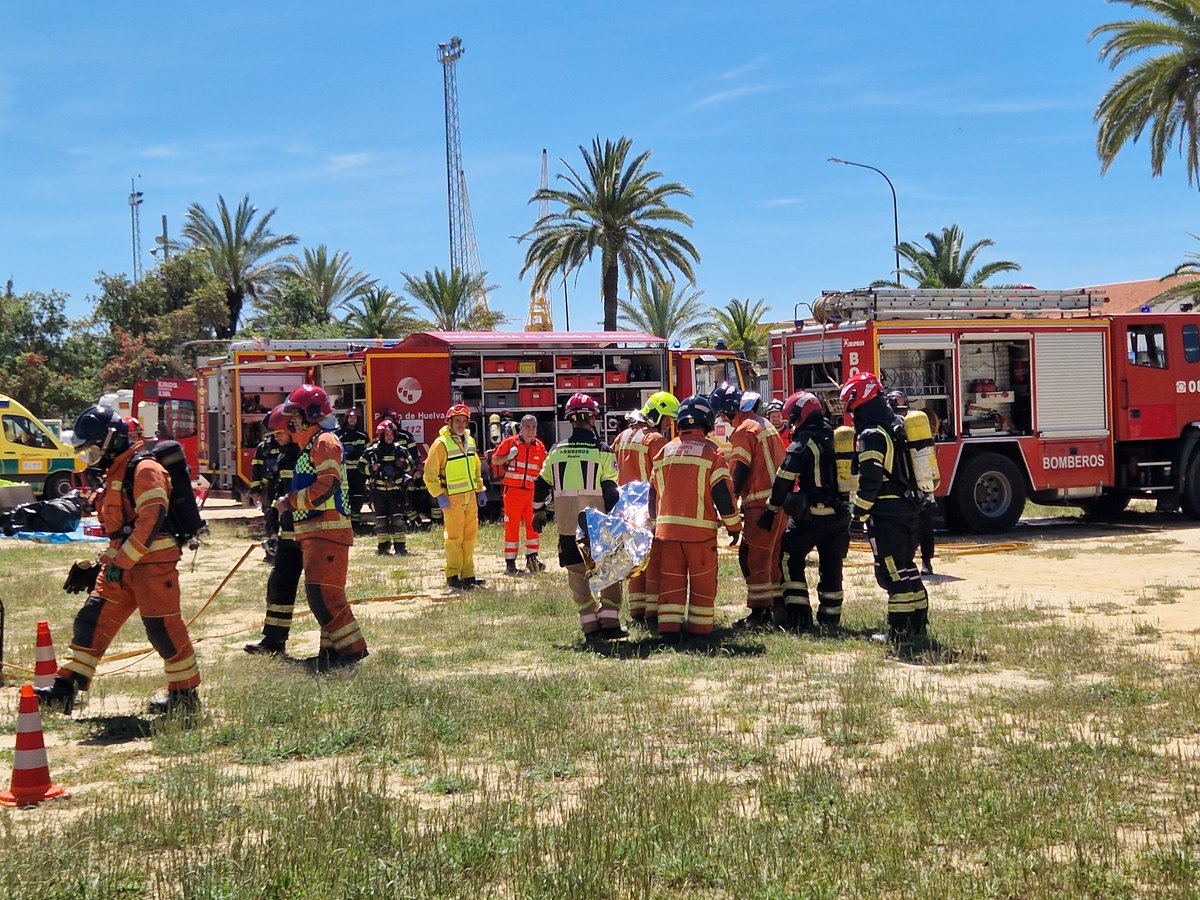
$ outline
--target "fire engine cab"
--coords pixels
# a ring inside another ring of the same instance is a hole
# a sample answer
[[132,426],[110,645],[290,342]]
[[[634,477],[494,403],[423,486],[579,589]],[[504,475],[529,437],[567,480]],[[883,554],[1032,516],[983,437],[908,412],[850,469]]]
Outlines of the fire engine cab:
[[888,390],[904,391],[912,408],[926,411],[930,418],[942,480],[937,494],[948,525],[955,530],[978,533],[1006,531],[1020,518],[1027,498],[1043,504],[1078,505],[1103,515],[1118,512],[1134,497],[1153,497],[1200,520],[1200,317],[1183,313],[1102,314],[1105,297],[1094,292],[1014,289],[888,290],[825,292],[812,305],[812,317],[769,336],[769,380],[773,396],[806,389],[822,396],[839,415],[838,386],[858,371],[875,371]]

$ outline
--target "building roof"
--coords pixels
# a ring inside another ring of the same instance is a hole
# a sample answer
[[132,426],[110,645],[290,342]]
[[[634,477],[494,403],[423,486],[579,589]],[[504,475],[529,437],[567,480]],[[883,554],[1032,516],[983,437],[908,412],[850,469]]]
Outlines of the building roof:
[[[1089,286],[1086,290],[1101,292],[1108,298],[1101,311],[1109,314],[1135,311],[1169,288],[1190,281],[1198,281],[1197,288],[1200,289],[1200,278],[1181,276],[1169,276],[1162,279],[1152,278],[1112,284]],[[1178,300],[1156,306],[1156,311],[1167,311],[1175,307]]]

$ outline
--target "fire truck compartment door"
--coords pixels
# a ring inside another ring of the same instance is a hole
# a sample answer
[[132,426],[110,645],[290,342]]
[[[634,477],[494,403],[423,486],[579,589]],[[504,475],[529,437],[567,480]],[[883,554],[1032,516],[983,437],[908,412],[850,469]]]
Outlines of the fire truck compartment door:
[[1102,436],[1108,434],[1105,336],[1101,331],[1070,333],[1036,333],[1034,340],[1034,387],[1036,420],[1035,427],[1039,434],[1047,436]]
[[819,340],[794,344],[790,364],[797,365],[825,362],[840,362],[842,355],[842,342],[839,338],[829,340]]

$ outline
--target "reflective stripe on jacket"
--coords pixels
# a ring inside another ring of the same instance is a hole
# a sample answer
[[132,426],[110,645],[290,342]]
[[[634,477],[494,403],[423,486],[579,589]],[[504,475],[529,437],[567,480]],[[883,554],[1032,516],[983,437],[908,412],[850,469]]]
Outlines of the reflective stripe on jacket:
[[425,464],[424,481],[431,497],[435,499],[442,494],[454,495],[483,490],[481,466],[474,441],[469,432],[464,433],[462,443],[456,440],[447,424],[440,429],[438,438],[430,445],[429,456]]
[[734,504],[729,470],[717,445],[697,432],[684,434],[666,444],[654,463],[650,489],[650,514],[655,523],[655,538],[688,542],[712,539],[720,523],[736,531],[741,523]]
[[503,469],[503,484],[505,488],[514,488],[524,490],[533,490],[536,480],[540,474],[547,455],[545,445],[535,437],[531,443],[524,442],[518,434],[503,439],[493,452],[492,457],[493,465]]
[[731,440],[730,461],[734,490],[744,505],[764,505],[769,498],[776,473],[784,456],[784,449],[779,439],[777,431],[762,416],[752,413],[739,413],[735,418],[735,427]]

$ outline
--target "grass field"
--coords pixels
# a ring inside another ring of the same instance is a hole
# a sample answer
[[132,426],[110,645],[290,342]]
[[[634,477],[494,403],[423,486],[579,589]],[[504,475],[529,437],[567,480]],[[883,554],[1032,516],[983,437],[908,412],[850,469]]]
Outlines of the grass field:
[[[490,579],[488,589],[438,603],[421,598],[358,606],[373,653],[358,671],[314,678],[281,661],[249,657],[239,650],[258,621],[266,567],[250,562],[192,630],[202,662],[205,722],[194,730],[152,729],[138,709],[162,684],[157,660],[97,680],[89,702],[70,719],[44,715],[53,776],[76,796],[35,809],[0,812],[0,897],[666,897],[1194,897],[1200,895],[1200,658],[1165,661],[1143,650],[1152,630],[1122,639],[1046,610],[1000,598],[991,610],[956,608],[952,591],[932,590],[937,638],[964,653],[954,665],[911,665],[889,658],[865,637],[883,622],[883,596],[858,555],[848,573],[847,638],[826,640],[782,634],[722,635],[708,648],[673,651],[635,627],[629,641],[593,651],[582,641],[562,575],[555,569],[536,579]],[[79,600],[58,590],[73,550],[22,547],[0,551],[0,595],[8,605],[7,660],[31,667],[35,621],[49,618],[61,654]],[[414,535],[409,560],[376,559],[370,541],[355,550],[351,596],[393,594],[439,583],[438,535]],[[186,613],[196,610],[249,540],[226,527],[184,580]],[[0,697],[0,777],[8,777],[17,694],[11,677]],[[737,615],[741,588],[734,557],[723,555],[720,601],[725,622]],[[297,625],[296,653],[316,649],[312,620]],[[134,620],[113,651],[141,646],[145,635]],[[488,526],[480,555],[499,557],[499,530]]]

